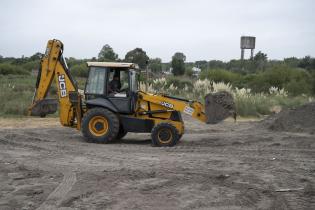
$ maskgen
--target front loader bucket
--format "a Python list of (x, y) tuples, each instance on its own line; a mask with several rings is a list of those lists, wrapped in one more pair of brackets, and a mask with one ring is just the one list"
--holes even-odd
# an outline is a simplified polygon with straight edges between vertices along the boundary
[(221, 91), (216, 93), (206, 95), (205, 100), (205, 113), (207, 118), (206, 123), (209, 124), (215, 124), (225, 119), (230, 116), (232, 116), (236, 119), (236, 112), (235, 105), (233, 97), (229, 92), (225, 91)]
[(44, 99), (36, 102), (31, 106), (29, 110), (30, 110), (30, 115), (33, 116), (37, 116), (44, 117), (48, 114), (53, 114), (57, 111), (58, 103), (56, 99)]

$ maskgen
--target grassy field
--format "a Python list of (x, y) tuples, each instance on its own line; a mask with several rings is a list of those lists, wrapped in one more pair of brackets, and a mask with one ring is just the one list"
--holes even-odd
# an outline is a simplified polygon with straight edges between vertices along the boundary
[(27, 107), (31, 104), (35, 86), (35, 78), (30, 76), (23, 76), (10, 75), (6, 76), (0, 76), (1, 91), (0, 94), (0, 116), (12, 116), (10, 115), (18, 116), (22, 116), (27, 114)]
[[(21, 76), (15, 75), (0, 75), (0, 89), (1, 87), (0, 96), (1, 100), (0, 101), (0, 117), (22, 117), (27, 115), (28, 108), (31, 104), (34, 93), (36, 80), (35, 76), (25, 75)], [(52, 98), (56, 98), (56, 93), (57, 91), (55, 83), (52, 83), (51, 89), (49, 90), (48, 97)], [(76, 78), (79, 88), (82, 89), (84, 88), (85, 80), (81, 78)]]

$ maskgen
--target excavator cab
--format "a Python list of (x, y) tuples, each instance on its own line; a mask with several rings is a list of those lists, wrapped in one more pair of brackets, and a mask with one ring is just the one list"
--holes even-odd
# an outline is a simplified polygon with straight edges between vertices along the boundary
[(86, 101), (85, 102), (88, 108), (90, 107), (97, 106), (107, 107), (109, 109), (117, 113), (130, 114), (134, 113), (136, 104), (138, 87), (137, 76), (137, 65), (130, 63), (122, 63), (88, 62), (89, 72), (84, 92)]

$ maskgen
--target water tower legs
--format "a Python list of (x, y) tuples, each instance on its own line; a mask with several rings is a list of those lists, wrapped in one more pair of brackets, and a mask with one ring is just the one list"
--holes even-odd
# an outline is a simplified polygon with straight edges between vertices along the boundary
[(244, 58), (244, 49), (241, 49), (241, 60), (245, 59)]

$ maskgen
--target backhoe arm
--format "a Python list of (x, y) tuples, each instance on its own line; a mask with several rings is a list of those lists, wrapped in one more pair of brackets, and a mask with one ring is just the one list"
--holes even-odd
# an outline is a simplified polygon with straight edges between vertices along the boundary
[(203, 105), (199, 102), (186, 100), (168, 96), (162, 95), (154, 95), (146, 93), (140, 92), (141, 96), (144, 101), (148, 101), (152, 103), (161, 105), (167, 109), (165, 110), (173, 111), (173, 110), (185, 113), (200, 121), (205, 122), (207, 121), (207, 118), (205, 114), (205, 110)]
[(75, 82), (72, 78), (65, 61), (62, 55), (63, 49), (63, 44), (58, 40), (49, 40), (47, 46), (45, 54), (41, 60), (40, 68), (38, 74), (34, 96), (32, 104), (29, 110), (29, 114), (33, 116), (39, 116), (43, 117), (47, 114), (50, 114), (55, 112), (57, 108), (55, 100), (51, 99), (46, 99), (47, 94), (52, 83), (53, 79), (55, 79), (57, 89), (59, 105), (59, 109), (60, 121), (62, 125), (71, 127), (76, 126), (80, 129), (81, 115), (81, 97), (78, 93), (77, 87)]
[(164, 108), (161, 110), (157, 110), (157, 112), (170, 111), (178, 111), (187, 114), (196, 119), (203, 122), (210, 124), (214, 124), (219, 122), (231, 115), (235, 118), (236, 117), (235, 110), (235, 106), (232, 95), (224, 91), (214, 94), (208, 94), (205, 99), (205, 105), (197, 101), (188, 100), (161, 94), (152, 94), (140, 92), (140, 96), (144, 101), (148, 101), (154, 104), (162, 106)]

